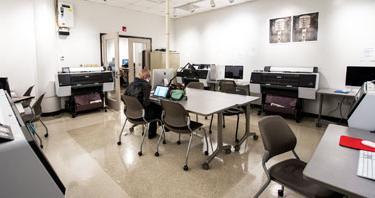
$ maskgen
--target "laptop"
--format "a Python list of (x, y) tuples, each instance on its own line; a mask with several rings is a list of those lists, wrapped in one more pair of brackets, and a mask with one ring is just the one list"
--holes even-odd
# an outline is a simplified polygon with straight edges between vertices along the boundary
[(153, 94), (153, 97), (162, 98), (166, 98), (168, 93), (169, 87), (163, 86), (157, 86)]

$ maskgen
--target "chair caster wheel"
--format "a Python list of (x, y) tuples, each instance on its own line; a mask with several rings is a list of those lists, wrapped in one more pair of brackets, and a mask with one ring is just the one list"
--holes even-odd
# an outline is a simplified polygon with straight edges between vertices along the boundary
[(258, 140), (259, 136), (255, 134), (253, 137), (253, 140)]
[(240, 149), (240, 145), (235, 145), (234, 147), (236, 152), (238, 152)]
[(180, 145), (181, 143), (181, 141), (177, 141), (177, 144)]
[(123, 142), (119, 141), (118, 140), (117, 145), (121, 145), (122, 143)]
[(210, 153), (207, 151), (205, 151), (204, 154), (207, 155)]
[(186, 165), (184, 165), (183, 169), (184, 171), (188, 171), (189, 169), (190, 168)]
[(159, 156), (159, 153), (157, 152), (156, 151), (154, 155), (157, 157)]
[(142, 156), (142, 152), (140, 150), (138, 153), (139, 156)]
[(279, 197), (283, 197), (284, 195), (284, 191), (280, 189), (279, 191), (278, 189), (278, 195)]
[(50, 134), (46, 134), (43, 136), (47, 138), (49, 135)]
[(40, 147), (42, 150), (44, 146), (42, 145), (40, 145)]
[(129, 130), (132, 134), (134, 131), (134, 127), (130, 127), (132, 128), (129, 128)]
[(231, 153), (231, 149), (225, 149), (225, 154), (230, 154)]
[(225, 125), (223, 125), (223, 128), (225, 128)]
[(107, 109), (103, 110), (106, 112), (107, 112)]
[(209, 134), (212, 134), (212, 130), (209, 130)]
[(237, 143), (240, 141), (237, 139), (234, 141)]
[(163, 144), (166, 144), (166, 141), (164, 139)]
[(205, 162), (205, 163), (202, 164), (202, 168), (205, 170), (208, 170), (209, 168), (209, 164)]

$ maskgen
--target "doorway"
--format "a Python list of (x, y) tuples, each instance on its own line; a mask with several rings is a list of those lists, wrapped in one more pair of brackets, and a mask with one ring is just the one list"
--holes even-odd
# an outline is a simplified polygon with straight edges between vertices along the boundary
[(122, 35), (118, 33), (110, 34), (106, 34), (100, 33), (101, 47), (101, 56), (102, 66), (112, 69), (115, 78), (115, 90), (107, 94), (108, 106), (116, 110), (120, 110), (121, 100), (121, 96), (124, 92), (128, 85), (133, 82), (138, 73), (144, 68), (150, 68), (150, 53), (152, 49), (152, 39), (150, 38), (129, 36)]

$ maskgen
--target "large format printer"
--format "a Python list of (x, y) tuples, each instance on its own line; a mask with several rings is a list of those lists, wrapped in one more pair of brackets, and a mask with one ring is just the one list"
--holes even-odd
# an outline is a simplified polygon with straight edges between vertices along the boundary
[(250, 87), (251, 93), (260, 94), (262, 99), (262, 111), (267, 112), (286, 114), (294, 115), (297, 122), (300, 120), (302, 110), (303, 100), (301, 99), (308, 99), (315, 100), (317, 91), (319, 86), (319, 75), (317, 67), (282, 67), (266, 66), (263, 71), (255, 71), (251, 73)]
[(63, 69), (63, 72), (59, 72), (56, 77), (55, 85), (56, 89), (56, 95), (60, 97), (69, 97), (68, 101), (66, 104), (66, 108), (71, 112), (73, 117), (78, 113), (84, 111), (100, 108), (106, 109), (105, 105), (105, 101), (104, 93), (110, 91), (114, 90), (114, 80), (112, 71), (106, 71), (101, 67), (97, 67), (95, 68), (77, 68)]

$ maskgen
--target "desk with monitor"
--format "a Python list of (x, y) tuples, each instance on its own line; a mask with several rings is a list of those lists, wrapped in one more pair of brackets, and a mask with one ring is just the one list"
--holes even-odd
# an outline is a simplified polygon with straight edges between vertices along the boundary
[[(230, 94), (219, 92), (204, 90), (185, 88), (187, 100), (178, 101), (187, 111), (204, 116), (208, 116), (214, 114), (218, 114), (217, 135), (217, 146), (216, 150), (212, 153), (202, 165), (202, 168), (209, 169), (209, 163), (218, 155), (223, 151), (227, 153), (231, 153), (231, 145), (224, 145), (223, 140), (223, 111), (230, 108), (237, 106), (246, 106), (246, 128), (245, 133), (239, 142), (235, 146), (235, 150), (239, 151), (241, 144), (246, 141), (248, 137), (252, 136), (256, 140), (258, 136), (254, 133), (250, 133), (250, 103), (254, 101), (259, 99), (258, 97), (238, 95), (236, 94)], [(150, 98), (156, 102), (161, 99), (155, 98)]]

